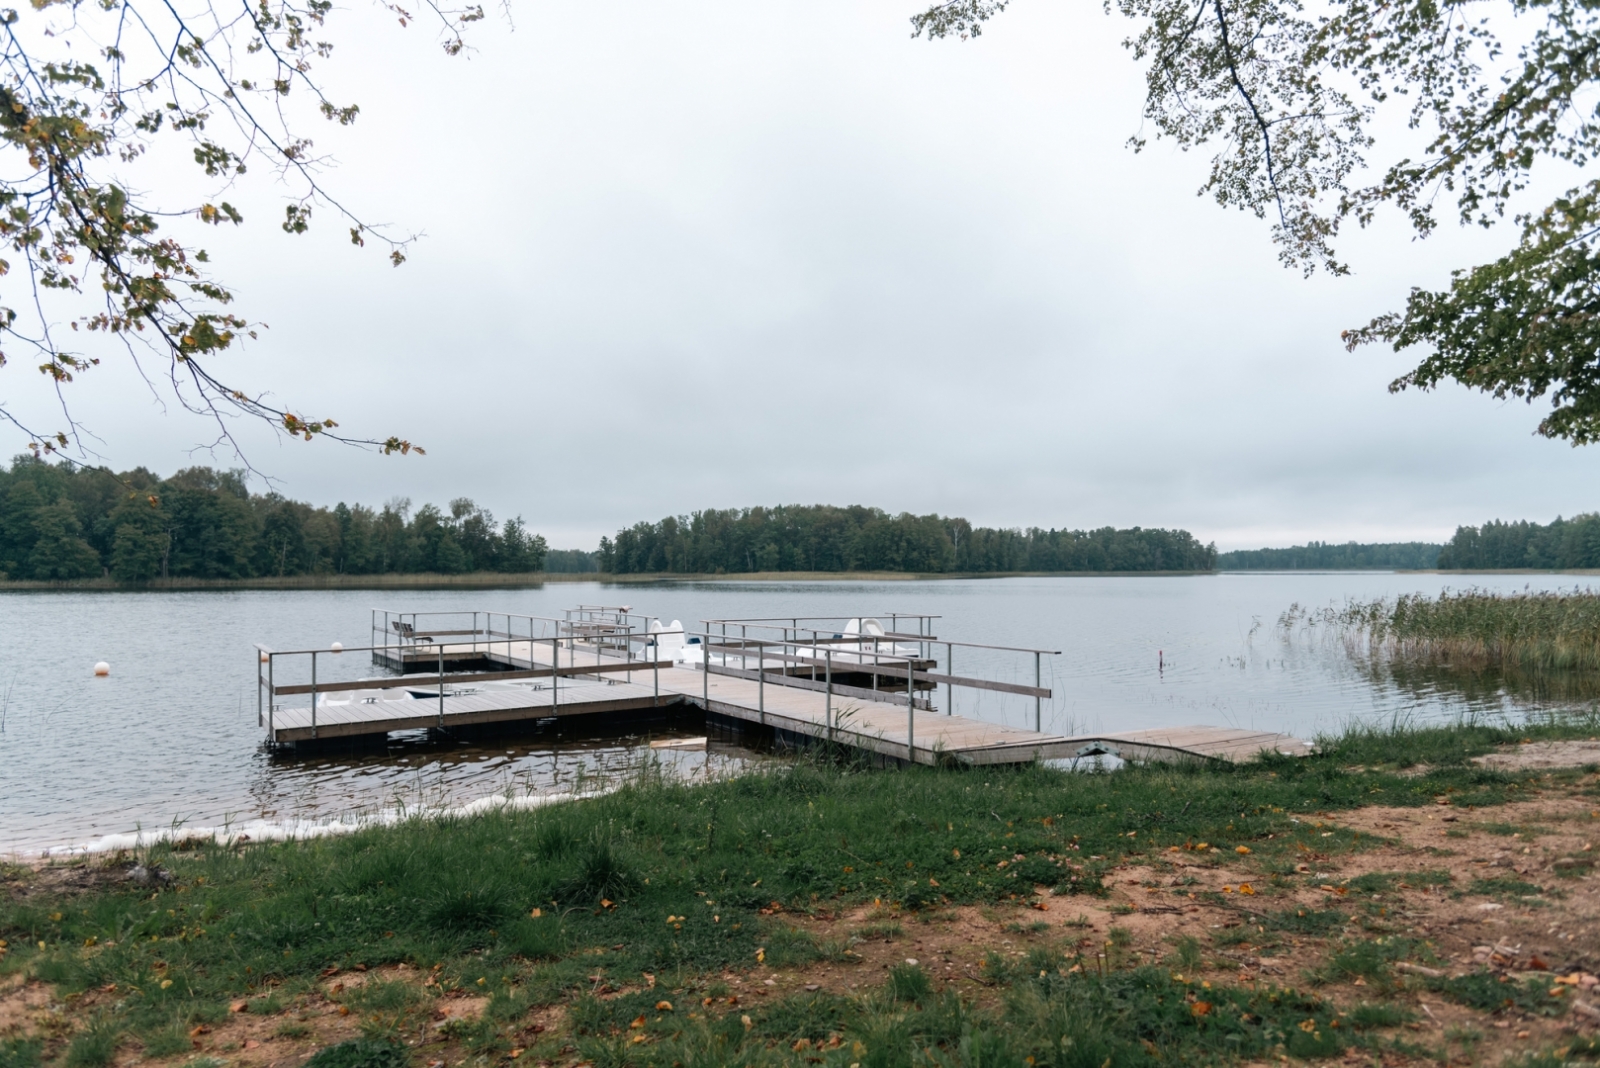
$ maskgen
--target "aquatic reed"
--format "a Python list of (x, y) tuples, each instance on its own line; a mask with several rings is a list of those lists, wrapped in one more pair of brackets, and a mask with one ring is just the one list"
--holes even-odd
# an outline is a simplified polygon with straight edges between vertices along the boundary
[(1455, 592), (1444, 590), (1435, 598), (1422, 593), (1352, 602), (1311, 612), (1295, 605), (1279, 619), (1286, 630), (1300, 624), (1325, 627), (1341, 638), (1351, 652), (1419, 666), (1515, 672), (1536, 676), (1558, 676), (1571, 673), (1600, 673), (1600, 592), (1587, 589), (1502, 593), (1473, 589)]

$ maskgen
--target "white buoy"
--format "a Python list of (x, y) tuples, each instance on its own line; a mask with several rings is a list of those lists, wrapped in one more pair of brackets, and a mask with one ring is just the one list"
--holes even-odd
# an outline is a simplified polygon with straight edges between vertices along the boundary
[(334, 641), (331, 646), (332, 653), (341, 653), (343, 649), (342, 642)]
[(104, 677), (109, 675), (110, 671), (110, 667), (108, 663), (104, 661), (100, 661), (95, 664), (93, 670), (94, 675), (98, 677)]

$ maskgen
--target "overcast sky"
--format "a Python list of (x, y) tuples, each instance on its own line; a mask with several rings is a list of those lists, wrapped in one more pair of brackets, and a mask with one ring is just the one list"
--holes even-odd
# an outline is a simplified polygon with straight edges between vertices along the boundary
[[(1337, 334), (1401, 303), (1410, 285), (1441, 285), (1451, 267), (1492, 257), (1514, 234), (1449, 231), (1418, 245), (1395, 217), (1345, 242), (1354, 277), (1305, 279), (1279, 267), (1266, 225), (1195, 196), (1207, 161), (1158, 143), (1139, 156), (1123, 146), (1140, 129), (1141, 73), (1118, 43), (1129, 27), (1094, 4), (1020, 0), (977, 41), (910, 41), (911, 0), (514, 3), (512, 16), (478, 24), (469, 56), (444, 58), (432, 37), (362, 5), (338, 16), (326, 78), (364, 110), (352, 130), (315, 129), (319, 149), (338, 158), (327, 185), (365, 215), (425, 234), (400, 270), (351, 245), (331, 218), (298, 239), (277, 229), (283, 207), (265, 184), (239, 191), (249, 223), (235, 235), (207, 234), (219, 277), (234, 284), (243, 313), (271, 327), (218, 370), (362, 435), (402, 434), (427, 446), (426, 458), (380, 458), (325, 443), (280, 442), (242, 427), (251, 461), (288, 495), (321, 504), (470, 497), (503, 517), (519, 513), (557, 547), (587, 547), (624, 524), (708, 507), (827, 502), (959, 515), (987, 525), (1184, 527), (1225, 549), (1325, 540), (1445, 539), (1458, 524), (1589, 511), (1599, 453), (1532, 436), (1543, 410), (1459, 390), (1390, 396), (1384, 386), (1416, 360), (1379, 349), (1345, 354)], [(237, 466), (232, 455), (195, 452), (206, 425), (157, 400), (127, 367), (110, 364), (74, 388), (76, 410), (115, 467)], [(20, 360), (3, 385), (13, 408), (45, 411)]]

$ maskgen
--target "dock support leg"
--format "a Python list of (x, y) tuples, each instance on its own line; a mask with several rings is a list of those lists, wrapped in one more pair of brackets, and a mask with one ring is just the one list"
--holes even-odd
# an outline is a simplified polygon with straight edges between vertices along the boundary
[(829, 740), (833, 741), (835, 737), (833, 727), (831, 678), (831, 646), (825, 652), (825, 676), (826, 684), (825, 722)]
[(312, 740), (316, 739), (318, 734), (317, 719), (317, 695), (316, 691), (317, 673), (317, 651), (311, 651), (311, 685), (310, 700), (311, 718)]
[(914, 727), (915, 675), (915, 662), (908, 659), (907, 664), (908, 694), (908, 762), (915, 765)]
[[(954, 708), (954, 686), (953, 681), (947, 684), (947, 715), (953, 716)], [(946, 672), (953, 680), (954, 676), (953, 663), (953, 643), (947, 643)]]

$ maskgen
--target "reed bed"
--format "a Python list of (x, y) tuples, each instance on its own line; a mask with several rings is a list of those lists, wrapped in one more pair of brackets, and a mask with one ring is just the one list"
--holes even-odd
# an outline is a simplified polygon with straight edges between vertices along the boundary
[(1410, 666), (1504, 672), (1546, 678), (1600, 673), (1600, 592), (1576, 588), (1570, 591), (1501, 593), (1472, 589), (1456, 592), (1444, 590), (1436, 598), (1422, 593), (1352, 602), (1311, 612), (1295, 605), (1279, 619), (1288, 630), (1299, 624), (1324, 627), (1341, 638), (1351, 652)]

